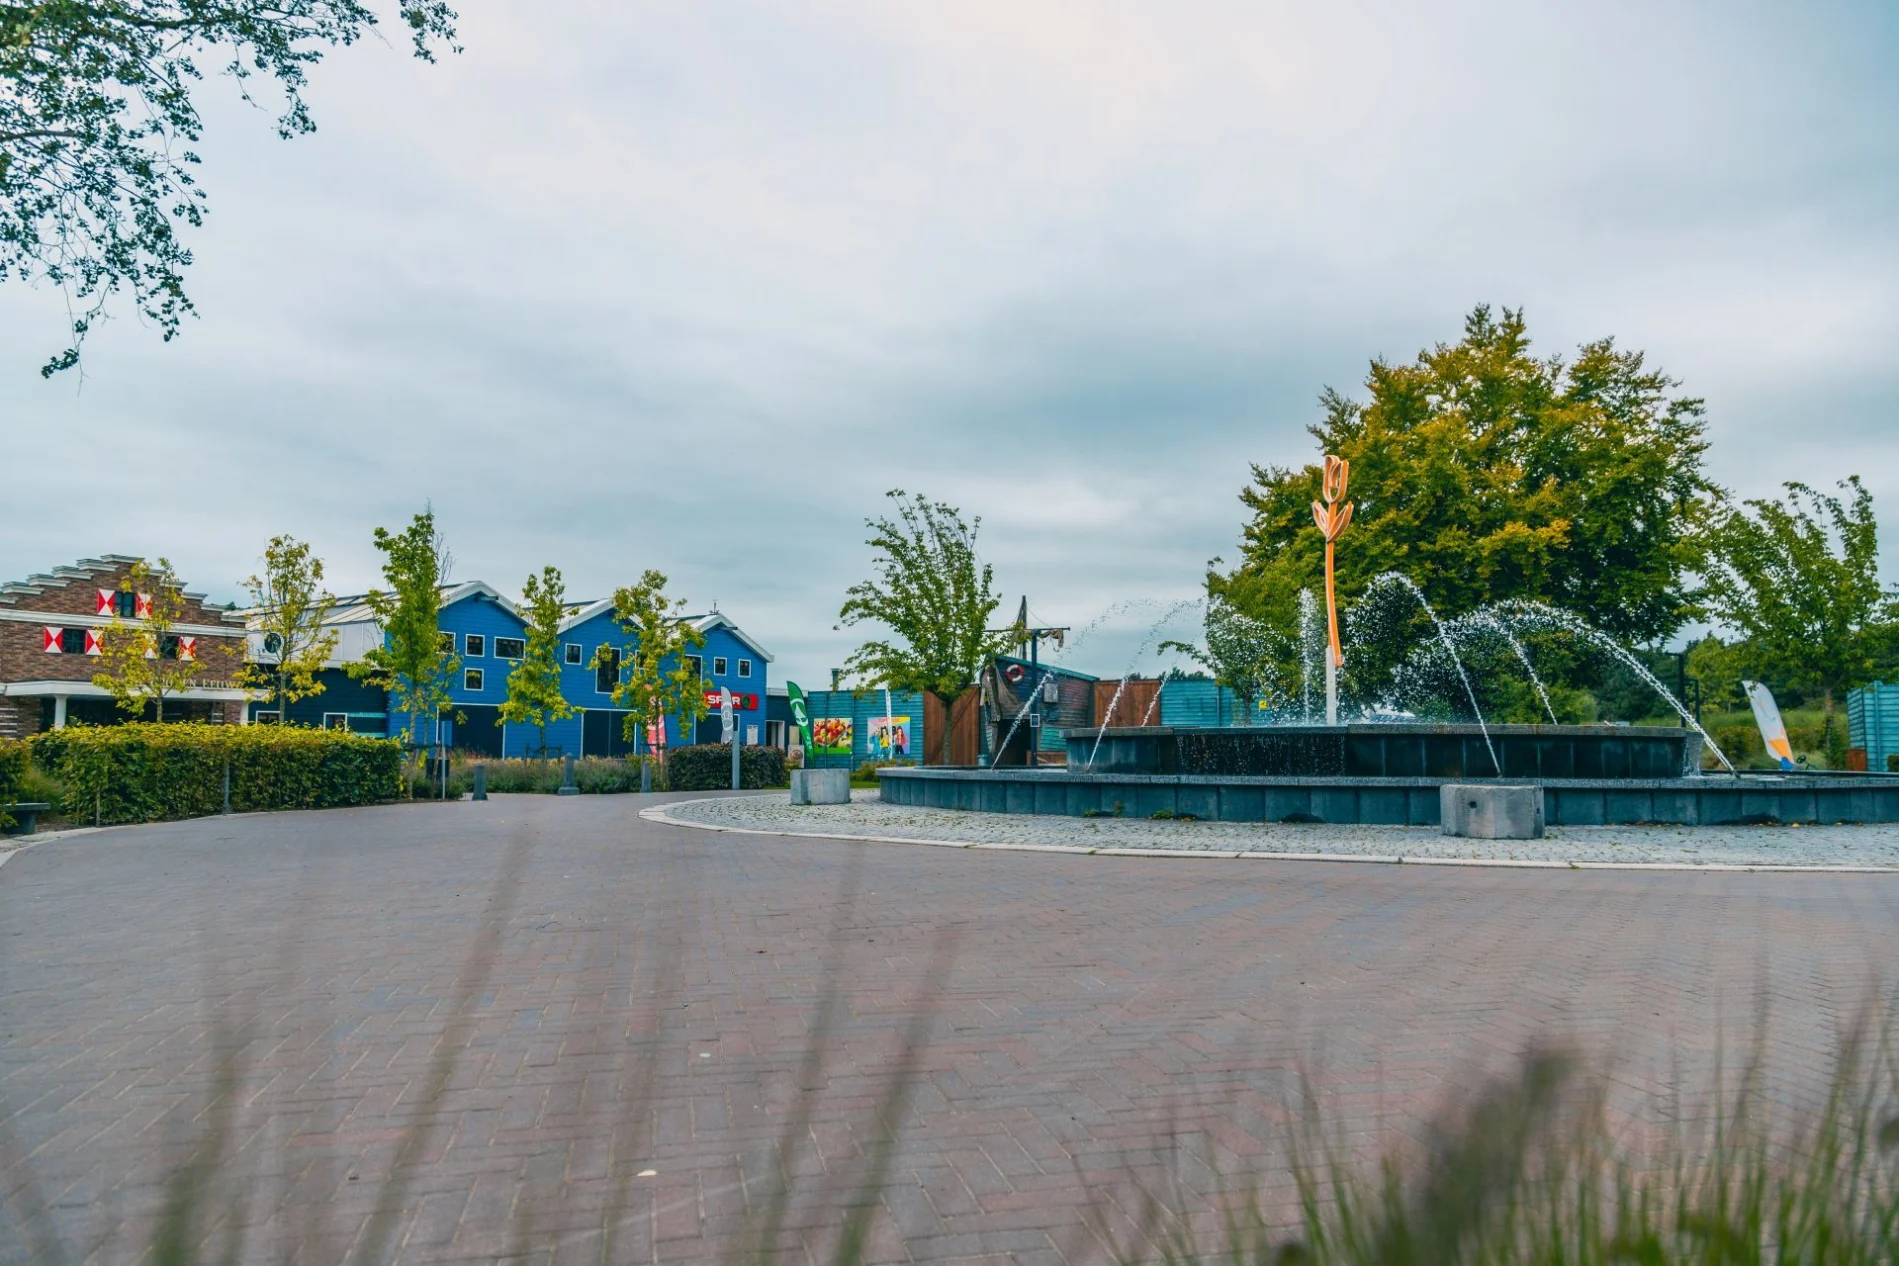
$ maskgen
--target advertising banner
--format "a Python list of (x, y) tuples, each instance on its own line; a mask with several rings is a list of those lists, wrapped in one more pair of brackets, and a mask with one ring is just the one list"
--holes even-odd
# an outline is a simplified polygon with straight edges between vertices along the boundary
[(812, 731), (804, 691), (795, 683), (787, 681), (786, 687), (791, 717), (802, 738), (802, 746), (808, 750), (813, 747)]
[(869, 754), (872, 759), (904, 761), (911, 758), (912, 717), (906, 715), (893, 716), (874, 716), (870, 719)]
[(851, 755), (853, 751), (854, 729), (853, 719), (846, 717), (812, 718), (809, 723), (812, 739), (811, 750), (818, 755)]
[(1768, 753), (1776, 759), (1783, 770), (1791, 771), (1796, 768), (1790, 743), (1775, 699), (1768, 687), (1759, 682), (1743, 681), (1743, 687), (1748, 697)]

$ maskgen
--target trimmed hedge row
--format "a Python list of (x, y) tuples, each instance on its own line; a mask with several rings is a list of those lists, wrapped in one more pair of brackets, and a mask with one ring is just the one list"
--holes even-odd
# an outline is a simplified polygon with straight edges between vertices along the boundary
[(105, 824), (166, 820), (216, 814), (223, 808), (225, 771), (230, 770), (230, 807), (235, 811), (342, 807), (387, 801), (402, 794), (403, 751), (398, 741), (299, 727), (135, 723), (105, 727), (74, 727), (43, 733), (30, 740), (38, 764), (66, 787), (62, 811), (75, 821)]
[[(720, 790), (731, 788), (731, 746), (723, 744), (704, 744), (673, 748), (666, 756), (667, 785), (671, 791)], [(758, 745), (742, 747), (740, 769), (741, 789), (758, 790), (786, 785), (788, 781), (783, 750), (774, 747)]]
[(0, 828), (11, 826), (13, 821), (5, 812), (5, 806), (18, 802), (20, 788), (26, 776), (29, 763), (30, 749), (24, 741), (0, 738)]

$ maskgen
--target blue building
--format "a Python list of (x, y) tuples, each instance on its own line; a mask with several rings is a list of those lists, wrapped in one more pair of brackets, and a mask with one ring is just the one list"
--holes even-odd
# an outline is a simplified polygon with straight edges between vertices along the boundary
[[(450, 688), (449, 715), (441, 721), (441, 739), (454, 749), (482, 755), (516, 757), (542, 754), (539, 728), (502, 722), (498, 709), (507, 697), (507, 678), (526, 653), (526, 624), (516, 604), (489, 585), (478, 581), (443, 588), (439, 622), (446, 645), (462, 661)], [(624, 756), (641, 746), (624, 736), (625, 711), (614, 708), (611, 695), (629, 651), (625, 633), (613, 622), (611, 600), (576, 605), (561, 625), (562, 695), (579, 711), (574, 717), (549, 723), (545, 735), (549, 755)], [(290, 723), (433, 742), (434, 725), (391, 708), (385, 690), (355, 681), (346, 669), (383, 641), (383, 629), (361, 597), (339, 600), (325, 626), (339, 635), (333, 656), (319, 675), (325, 691), (289, 705)], [(765, 699), (771, 654), (722, 613), (683, 617), (705, 640), (696, 658), (713, 714), (684, 735), (677, 718), (667, 718), (666, 746), (720, 741), (723, 726), (716, 707), (722, 686), (734, 694), (736, 719), (746, 743), (765, 742)], [(252, 704), (254, 720), (277, 721), (274, 703)], [(266, 664), (271, 657), (253, 632), (251, 657)], [(610, 658), (596, 664), (603, 648)]]

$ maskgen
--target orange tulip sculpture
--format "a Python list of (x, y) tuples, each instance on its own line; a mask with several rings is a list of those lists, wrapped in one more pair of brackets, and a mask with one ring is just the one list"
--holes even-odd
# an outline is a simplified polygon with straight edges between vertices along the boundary
[(1337, 675), (1342, 663), (1342, 651), (1339, 637), (1335, 585), (1335, 542), (1349, 524), (1352, 516), (1352, 504), (1343, 500), (1347, 491), (1349, 475), (1349, 461), (1327, 454), (1324, 458), (1322, 485), (1323, 502), (1313, 501), (1312, 508), (1315, 521), (1325, 540), (1325, 577), (1329, 640), (1329, 651), (1326, 663), (1326, 716), (1328, 725), (1337, 725)]

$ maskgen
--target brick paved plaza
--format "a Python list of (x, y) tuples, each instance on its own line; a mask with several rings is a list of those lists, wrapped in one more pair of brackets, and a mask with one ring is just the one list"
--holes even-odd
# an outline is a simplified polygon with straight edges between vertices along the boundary
[[(241, 1232), (241, 1259), (334, 1262), (367, 1243), (405, 1261), (599, 1261), (605, 1213), (619, 1207), (613, 1261), (711, 1260), (755, 1249), (782, 1171), (795, 1176), (779, 1243), (791, 1261), (829, 1242), (878, 1150), (880, 1115), (920, 997), (933, 999), (871, 1241), (871, 1260), (1050, 1262), (1091, 1258), (1142, 1182), (1175, 1172), (1189, 1201), (1260, 1170), (1270, 1198), (1285, 1185), (1273, 1166), (1301, 1066), (1316, 1070), (1333, 1123), (1355, 1147), (1418, 1136), (1434, 1107), (1543, 1038), (1606, 1057), (1623, 1096), (1704, 1089), (1718, 1047), (1737, 1063), (1765, 1006), (1768, 1057), (1790, 1089), (1819, 1080), (1835, 1033), (1867, 1002), (1899, 926), (1899, 877), (1546, 871), (1027, 854), (710, 833), (638, 820), (642, 797), (529, 798), (185, 822), (51, 839), (0, 868), (0, 1258), (135, 1260), (149, 1241), (165, 1175), (228, 1124), (209, 1204), (214, 1246)], [(829, 979), (839, 993), (821, 1068), (806, 1061)], [(401, 1149), (418, 1163), (399, 1192), (382, 1181)]]

